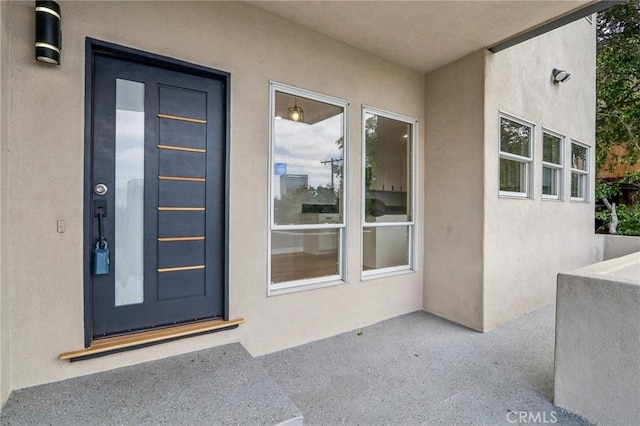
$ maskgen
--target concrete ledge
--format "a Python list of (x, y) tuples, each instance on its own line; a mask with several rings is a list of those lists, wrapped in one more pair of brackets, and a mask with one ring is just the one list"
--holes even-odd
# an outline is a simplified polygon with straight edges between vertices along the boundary
[(603, 239), (603, 260), (607, 260), (623, 256), (637, 252), (640, 252), (640, 237), (636, 236), (608, 235), (610, 234), (597, 234), (597, 236)]
[(241, 345), (237, 343), (109, 371), (16, 391), (12, 393), (0, 416), (2, 426), (32, 424), (77, 425), (217, 425), (234, 424), (302, 426), (302, 414), (259, 364)]
[(612, 425), (625, 424), (636, 424), (640, 418), (640, 330), (640, 252), (585, 267), (566, 274), (559, 274), (558, 279), (556, 314), (555, 379), (555, 404), (582, 416), (592, 422)]

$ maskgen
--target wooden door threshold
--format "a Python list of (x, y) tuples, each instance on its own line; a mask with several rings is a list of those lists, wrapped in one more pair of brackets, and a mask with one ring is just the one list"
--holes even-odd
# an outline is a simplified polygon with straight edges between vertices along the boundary
[(183, 338), (237, 328), (241, 324), (246, 321), (241, 318), (233, 320), (227, 321), (220, 319), (209, 320), (185, 324), (138, 332), (136, 333), (112, 337), (108, 337), (95, 340), (89, 348), (63, 353), (58, 357), (62, 360), (68, 360), (71, 362), (103, 356), (119, 352), (136, 349)]

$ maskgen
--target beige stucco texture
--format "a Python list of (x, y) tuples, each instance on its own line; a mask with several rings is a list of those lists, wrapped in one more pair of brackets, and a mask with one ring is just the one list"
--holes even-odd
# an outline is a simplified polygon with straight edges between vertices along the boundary
[[(415, 273), (364, 282), (360, 281), (361, 108), (364, 104), (424, 120), (424, 76), (376, 57), (247, 4), (227, 2), (194, 2), (185, 7), (179, 2), (61, 2), (63, 13), (63, 53), (60, 67), (38, 64), (33, 57), (34, 2), (13, 2), (2, 5), (3, 57), (8, 36), (8, 68), (3, 61), (2, 78), (6, 72), (9, 106), (7, 118), (9, 163), (1, 194), (9, 200), (2, 231), (3, 245), (8, 242), (7, 274), (3, 276), (3, 313), (5, 291), (9, 292), (11, 332), (7, 337), (3, 327), (2, 340), (10, 339), (10, 350), (2, 352), (2, 372), (10, 371), (10, 390), (236, 341), (240, 341), (254, 356), (346, 331), (422, 308), (422, 267)], [(82, 348), (84, 332), (83, 269), (83, 225), (85, 53), (86, 36), (231, 72), (230, 273), (230, 318), (245, 317), (247, 321), (237, 329), (71, 364), (57, 359), (59, 353)], [(270, 79), (350, 101), (348, 152), (347, 284), (267, 298), (269, 135), (269, 83)], [(64, 220), (67, 232), (56, 233), (56, 220)], [(423, 184), (416, 186), (418, 200), (423, 200)], [(417, 157), (422, 158), (422, 139), (418, 139)], [(417, 173), (422, 178), (424, 163), (420, 160)], [(418, 237), (417, 250), (422, 253), (422, 240)], [(416, 222), (424, 221), (420, 211)]]
[(597, 424), (620, 425), (636, 424), (640, 414), (640, 322), (640, 251), (626, 256), (602, 262), (559, 275), (558, 280), (556, 320), (555, 387), (554, 403), (580, 415)]
[[(590, 147), (590, 171), (594, 166), (595, 28), (586, 18), (495, 54), (480, 49), (441, 67), (443, 60), (412, 69), (399, 65), (244, 2), (94, 2), (62, 1), (63, 52), (60, 67), (35, 62), (33, 48), (34, 2), (0, 2), (1, 55), (0, 156), (0, 333), (1, 401), (11, 390), (239, 341), (255, 356), (341, 333), (421, 308), (482, 332), (555, 300), (555, 274), (600, 260), (604, 242), (593, 237), (593, 174), (590, 178), (587, 202), (570, 202), (570, 146), (572, 138)], [(59, 361), (58, 354), (84, 347), (83, 219), (85, 142), (85, 39), (89, 37), (229, 72), (231, 76), (230, 142), (229, 301), (231, 319), (242, 317), (247, 322), (236, 329), (74, 363)], [(269, 251), (269, 81), (278, 82), (349, 101), (346, 142), (345, 284), (269, 297), (267, 293)], [(362, 280), (362, 105), (416, 118), (418, 133), (416, 148), (415, 272)], [(499, 197), (499, 116), (501, 111), (534, 124), (531, 198), (509, 199)], [(564, 136), (564, 175), (561, 200), (541, 200), (542, 130), (547, 128)], [(574, 75), (567, 83), (551, 84), (552, 68), (564, 68)], [(405, 43), (438, 43), (431, 40), (401, 40)], [(557, 2), (544, 12), (570, 6)], [(65, 232), (57, 232), (57, 220), (65, 223)], [(434, 69), (425, 76), (414, 69)]]
[[(486, 70), (485, 136), (484, 253), (484, 276), (485, 330), (554, 301), (556, 277), (558, 272), (600, 261), (601, 250), (593, 235), (595, 140), (595, 25), (585, 18), (520, 44), (517, 49), (509, 49), (487, 57)], [(499, 111), (519, 117), (534, 124), (531, 200), (499, 198)], [(564, 169), (560, 200), (542, 200), (542, 161), (544, 128), (564, 136)], [(570, 200), (571, 178), (571, 143), (573, 139), (590, 147), (588, 168), (591, 172), (589, 182), (587, 202), (574, 202)], [(564, 69), (573, 74), (568, 82), (551, 84), (551, 73), (554, 68)]]
[(425, 186), (426, 190), (425, 209), (425, 242), (424, 266), (425, 272), (424, 309), (477, 330), (483, 331), (483, 226), (484, 160), (482, 154), (484, 143), (484, 51), (478, 51), (427, 75), (425, 89), (426, 109), (425, 135), (426, 147), (425, 158), (426, 166)]
[[(0, 1), (0, 236), (2, 236), (7, 228), (6, 224), (7, 194), (6, 187), (7, 177), (7, 159), (8, 107), (8, 39), (8, 4)], [(4, 403), (10, 392), (10, 384), (9, 373), (10, 369), (9, 354), (10, 317), (9, 312), (9, 289), (5, 284), (7, 275), (6, 246), (4, 239), (0, 237), (0, 404)]]
[[(425, 276), (424, 309), (483, 332), (551, 302), (555, 296), (555, 279), (558, 272), (601, 260), (602, 243), (593, 237), (593, 173), (589, 180), (587, 202), (570, 202), (571, 141), (576, 140), (590, 147), (589, 170), (594, 168), (595, 89), (595, 26), (585, 18), (495, 54), (481, 50), (426, 75), (425, 92), (426, 193), (425, 202)], [(530, 198), (515, 199), (499, 197), (499, 119), (501, 111), (532, 123), (534, 131)], [(542, 129), (549, 129), (564, 136), (564, 167), (560, 200), (542, 200)], [(574, 77), (563, 84), (552, 84), (551, 75), (553, 68), (567, 69)]]

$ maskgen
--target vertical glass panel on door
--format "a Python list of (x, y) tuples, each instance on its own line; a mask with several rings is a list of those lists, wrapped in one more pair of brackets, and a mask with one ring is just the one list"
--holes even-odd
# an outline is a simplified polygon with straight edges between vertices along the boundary
[(406, 222), (412, 220), (411, 202), (412, 196), (412, 124), (369, 113), (364, 113), (366, 154), (365, 163), (365, 219), (367, 223), (382, 222)]
[(115, 166), (115, 244), (112, 249), (115, 253), (115, 306), (121, 306), (142, 303), (144, 299), (143, 284), (143, 254), (144, 228), (143, 224), (144, 206), (144, 137), (145, 133), (144, 122), (144, 83), (116, 79)]
[(404, 266), (409, 265), (409, 226), (382, 226), (378, 227), (363, 227), (363, 270), (366, 271), (375, 269)]
[(340, 229), (314, 229), (310, 230), (273, 231), (271, 238), (271, 284), (339, 275), (340, 233)]
[(275, 225), (291, 225), (333, 223), (343, 223), (343, 160), (344, 136), (343, 131), (344, 109), (338, 106), (277, 91), (275, 91), (275, 111), (273, 119), (273, 159), (272, 170), (273, 221)]

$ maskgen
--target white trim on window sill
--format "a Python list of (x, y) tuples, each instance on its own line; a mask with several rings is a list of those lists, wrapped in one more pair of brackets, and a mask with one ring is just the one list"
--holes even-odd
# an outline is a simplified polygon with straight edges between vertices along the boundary
[(362, 271), (361, 276), (361, 281), (369, 281), (384, 278), (409, 274), (416, 273), (417, 271), (413, 269), (408, 265), (404, 265), (402, 266), (385, 268), (375, 269), (367, 271)]
[(589, 200), (585, 198), (577, 197), (571, 197), (570, 202), (577, 203), (589, 203)]
[(290, 281), (280, 284), (269, 284), (267, 295), (268, 297), (304, 291), (312, 290), (346, 284), (348, 283), (339, 278), (341, 277), (337, 275), (336, 276), (324, 277), (317, 279)]
[(499, 198), (514, 199), (533, 199), (526, 193), (514, 192), (506, 191), (499, 191)]

